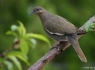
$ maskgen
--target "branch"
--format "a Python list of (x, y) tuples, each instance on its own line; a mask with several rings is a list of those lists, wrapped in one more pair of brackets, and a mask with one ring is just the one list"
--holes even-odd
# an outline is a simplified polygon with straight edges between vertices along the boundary
[[(68, 47), (70, 46), (70, 43), (68, 42), (56, 42), (52, 47), (44, 56), (31, 66), (28, 70), (41, 70), (44, 66), (58, 55)], [(95, 22), (95, 15), (87, 21), (84, 25), (79, 28), (79, 29), (84, 30), (85, 30), (85, 24), (89, 22), (92, 24), (94, 24)], [(78, 39), (79, 38), (83, 35), (78, 35)]]
[(10, 51), (11, 49), (15, 48), (16, 45), (20, 43), (21, 42), (17, 39), (15, 39), (13, 44), (11, 45), (13, 46), (11, 46), (3, 52), (0, 54), (0, 57), (5, 57), (6, 53)]

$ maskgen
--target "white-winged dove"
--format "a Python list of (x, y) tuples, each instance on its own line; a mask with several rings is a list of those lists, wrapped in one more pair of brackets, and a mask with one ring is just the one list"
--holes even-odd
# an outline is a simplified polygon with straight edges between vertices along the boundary
[(47, 11), (42, 7), (38, 6), (36, 6), (33, 10), (32, 14), (37, 14), (39, 17), (42, 23), (44, 29), (47, 34), (52, 38), (58, 41), (69, 41), (70, 43), (73, 47), (78, 55), (82, 62), (87, 62), (86, 58), (81, 49), (78, 42), (78, 37), (77, 39), (78, 32), (76, 31), (79, 31), (74, 25), (69, 22), (64, 18), (60, 16), (56, 15), (53, 14)]

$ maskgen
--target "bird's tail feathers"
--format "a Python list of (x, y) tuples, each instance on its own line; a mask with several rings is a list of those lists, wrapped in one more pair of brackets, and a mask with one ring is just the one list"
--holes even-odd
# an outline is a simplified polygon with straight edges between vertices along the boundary
[(72, 35), (67, 35), (67, 38), (68, 40), (71, 44), (75, 50), (79, 57), (82, 62), (87, 62), (87, 60), (79, 45), (78, 41), (77, 36), (76, 34)]

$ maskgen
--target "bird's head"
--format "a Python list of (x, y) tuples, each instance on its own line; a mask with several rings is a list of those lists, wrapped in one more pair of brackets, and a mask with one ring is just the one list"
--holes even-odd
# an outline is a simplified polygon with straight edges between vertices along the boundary
[(35, 14), (39, 15), (43, 13), (44, 13), (45, 9), (39, 6), (37, 6), (32, 10), (34, 11), (30, 14)]

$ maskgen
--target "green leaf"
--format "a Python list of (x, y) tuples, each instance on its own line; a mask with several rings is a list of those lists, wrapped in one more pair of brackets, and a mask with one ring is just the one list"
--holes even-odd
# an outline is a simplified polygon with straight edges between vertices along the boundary
[(13, 68), (13, 64), (10, 62), (6, 60), (5, 59), (4, 64), (7, 66), (8, 70), (15, 70)]
[(85, 30), (88, 32), (91, 25), (91, 22), (87, 22), (85, 25)]
[[(8, 70), (12, 70), (13, 67), (11, 62), (8, 61), (2, 58), (0, 58), (0, 64), (3, 64), (7, 66)], [(1, 69), (0, 68), (0, 70), (1, 70)]]
[(23, 61), (28, 65), (30, 65), (28, 61), (28, 59), (26, 55), (21, 52), (17, 51), (10, 51), (12, 52), (8, 52), (6, 55), (6, 57), (10, 56), (14, 56), (17, 57)]
[(34, 49), (36, 45), (36, 40), (32, 38), (30, 38), (27, 40), (27, 44), (33, 48)]
[(20, 39), (20, 48), (23, 54), (27, 54), (29, 50), (28, 44), (27, 43), (25, 39)]
[(94, 22), (91, 26), (93, 32), (94, 31), (95, 33), (95, 24)]
[(18, 28), (18, 30), (21, 36), (26, 34), (26, 30), (22, 22), (18, 21), (17, 21), (20, 25)]
[(7, 35), (14, 35), (15, 37), (19, 37), (18, 36), (15, 32), (11, 31), (7, 31), (6, 34)]
[(26, 30), (23, 24), (21, 23), (23, 22), (17, 21), (18, 22), (20, 26), (13, 25), (11, 26), (11, 30), (6, 32), (7, 35), (14, 35), (16, 37), (21, 37), (25, 35), (26, 34)]
[(30, 37), (30, 42), (33, 43), (33, 46), (31, 47), (35, 48), (36, 44), (36, 40), (31, 38)]
[(12, 60), (16, 66), (17, 66), (18, 70), (22, 70), (21, 64), (20, 63), (15, 56), (8, 56), (8, 58)]
[(30, 38), (35, 38), (43, 41), (49, 44), (50, 46), (50, 41), (44, 36), (40, 34), (27, 33), (26, 36)]

